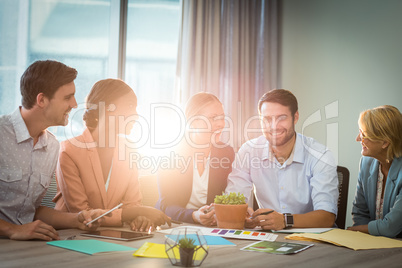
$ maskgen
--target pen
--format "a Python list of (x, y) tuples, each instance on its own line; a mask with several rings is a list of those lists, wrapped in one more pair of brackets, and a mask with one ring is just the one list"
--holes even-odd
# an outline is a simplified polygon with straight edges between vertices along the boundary
[(106, 212), (94, 219), (87, 223), (86, 222), (86, 226), (90, 226), (88, 225), (96, 221), (102, 217), (121, 207), (123, 204), (124, 203), (120, 203), (120, 204)]
[(170, 219), (171, 223), (180, 224), (182, 224), (182, 222), (174, 220), (171, 219), (171, 221)]
[(263, 212), (259, 214), (254, 217), (249, 217), (252, 219), (258, 216), (263, 215), (267, 215), (273, 212), (274, 212), (274, 210), (270, 210), (270, 211)]

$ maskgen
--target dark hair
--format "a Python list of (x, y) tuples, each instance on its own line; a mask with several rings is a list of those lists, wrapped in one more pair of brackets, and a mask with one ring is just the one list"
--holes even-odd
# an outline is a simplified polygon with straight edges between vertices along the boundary
[(43, 93), (47, 98), (52, 99), (57, 90), (62, 86), (74, 81), (77, 76), (77, 70), (66, 65), (60, 62), (49, 60), (44, 61), (36, 61), (27, 68), (23, 74), (20, 81), (20, 89), (22, 97), (22, 104), (25, 109), (30, 109), (36, 104), (36, 98), (39, 93)]
[(263, 103), (265, 102), (278, 103), (289, 108), (292, 114), (293, 117), (298, 110), (298, 103), (296, 98), (289, 90), (281, 89), (274, 89), (264, 94), (260, 99), (258, 103), (258, 110), (260, 114), (261, 112), (261, 108)]
[(134, 101), (137, 104), (137, 98), (134, 92), (131, 87), (127, 85), (124, 81), (117, 79), (106, 79), (98, 81), (94, 84), (90, 92), (86, 98), (86, 109), (83, 118), (87, 127), (91, 130), (97, 127), (99, 118), (99, 103), (104, 102), (106, 108), (116, 100), (121, 97), (131, 92), (133, 93)]

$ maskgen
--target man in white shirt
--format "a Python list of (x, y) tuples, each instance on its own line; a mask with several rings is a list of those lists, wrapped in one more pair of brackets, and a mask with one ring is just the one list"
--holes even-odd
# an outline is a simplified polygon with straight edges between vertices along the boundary
[[(72, 108), (76, 108), (77, 104), (74, 96), (75, 92), (75, 86), (74, 81), (77, 75), (77, 70), (56, 61), (38, 61), (30, 65), (21, 77), (21, 84), (22, 106), (18, 107), (12, 114), (0, 116), (0, 135), (2, 139), (0, 147), (0, 236), (5, 236), (15, 240), (25, 240), (34, 239), (49, 240), (60, 239), (56, 229), (65, 228), (73, 228), (88, 229), (84, 224), (105, 211), (102, 210), (82, 211), (78, 213), (63, 213), (40, 205), (55, 171), (59, 149), (59, 144), (54, 135), (46, 129), (51, 126), (68, 125), (68, 115)], [(97, 227), (98, 223), (88, 225), (93, 228)]]
[(295, 125), (299, 118), (297, 99), (289, 90), (277, 89), (268, 92), (260, 98), (258, 105), (263, 135), (244, 144), (240, 149), (233, 164), (233, 169), (229, 177), (226, 192), (241, 192), (249, 200), (253, 186), (256, 199), (260, 209), (253, 211), (249, 209), (251, 217), (246, 219), (246, 227), (251, 228), (258, 226), (268, 230), (279, 230), (288, 227), (333, 227), (337, 213), (338, 183), (335, 161), (331, 152), (324, 146), (318, 143), (313, 139), (295, 132)]

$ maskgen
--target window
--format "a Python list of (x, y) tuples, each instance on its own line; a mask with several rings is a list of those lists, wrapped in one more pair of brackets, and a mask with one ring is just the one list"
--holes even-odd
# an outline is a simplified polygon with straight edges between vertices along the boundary
[[(54, 127), (50, 130), (61, 140), (81, 134), (84, 128), (82, 117), (85, 99), (93, 84), (98, 80), (117, 76), (116, 64), (118, 52), (119, 14), (120, 1), (116, 0), (34, 0), (26, 1), (4, 0), (0, 2), (0, 71), (0, 114), (11, 113), (20, 103), (19, 80), (25, 69), (33, 62), (37, 60), (51, 59), (58, 60), (78, 70), (78, 76), (75, 82), (77, 91), (76, 97), (79, 107), (71, 112), (69, 125), (65, 127)], [(146, 116), (149, 103), (161, 101), (173, 102), (173, 93), (180, 18), (180, 0), (129, 0), (127, 10), (127, 31), (125, 80), (134, 90), (138, 96), (140, 112), (144, 111)]]

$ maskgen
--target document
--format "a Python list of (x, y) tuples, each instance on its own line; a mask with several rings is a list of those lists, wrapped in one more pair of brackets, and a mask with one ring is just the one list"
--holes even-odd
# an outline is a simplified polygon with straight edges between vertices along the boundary
[(291, 228), (287, 229), (285, 229), (274, 231), (273, 229), (272, 232), (277, 233), (321, 233), (329, 231), (335, 228)]
[(306, 233), (296, 233), (289, 235), (284, 238), (289, 239), (296, 240), (321, 241), (331, 243), (338, 246), (342, 246), (356, 250), (370, 249), (389, 248), (393, 248), (402, 247), (402, 241), (395, 239), (388, 238), (380, 236), (374, 236), (364, 233), (354, 231), (339, 229), (334, 229), (320, 234)]
[(315, 244), (310, 244), (306, 245), (297, 243), (277, 242), (273, 241), (274, 242), (266, 241), (259, 241), (261, 242), (256, 242), (245, 247), (241, 248), (241, 250), (248, 251), (262, 252), (266, 253), (283, 254), (294, 254), (304, 250), (314, 245)]
[(270, 233), (253, 230), (241, 230), (227, 229), (215, 228), (187, 226), (177, 227), (172, 229), (166, 230), (159, 230), (158, 232), (169, 234), (171, 233), (173, 229), (184, 228), (198, 229), (203, 235), (216, 236), (220, 236), (226, 238), (253, 240), (275, 241), (278, 235)]

